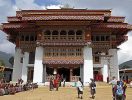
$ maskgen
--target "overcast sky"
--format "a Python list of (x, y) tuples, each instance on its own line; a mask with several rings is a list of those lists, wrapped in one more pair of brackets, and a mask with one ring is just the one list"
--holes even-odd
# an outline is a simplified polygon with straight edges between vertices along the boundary
[[(51, 8), (59, 9), (60, 7), (60, 6), (68, 4), (72, 7), (77, 8), (97, 9), (112, 9), (112, 15), (115, 16), (125, 16), (126, 18), (126, 22), (130, 24), (132, 24), (132, 0), (0, 0), (0, 23), (2, 23), (7, 21), (7, 16), (13, 16), (16, 14), (16, 10), (23, 9), (45, 9), (45, 7), (50, 9)], [(120, 46), (120, 51), (119, 49), (118, 54), (119, 64), (121, 63), (132, 59), (132, 45), (131, 47), (132, 39), (132, 32), (131, 32), (127, 34), (129, 35), (128, 41), (124, 43)], [(0, 32), (0, 51), (1, 51), (14, 54), (15, 50), (15, 45), (7, 41), (6, 36), (6, 34), (1, 31)]]

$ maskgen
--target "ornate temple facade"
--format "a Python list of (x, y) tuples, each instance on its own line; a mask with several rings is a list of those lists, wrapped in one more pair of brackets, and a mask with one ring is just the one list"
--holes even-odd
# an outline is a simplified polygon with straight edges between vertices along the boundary
[(117, 54), (118, 49), (117, 47), (128, 39), (127, 34), (132, 28), (132, 26), (124, 22), (125, 17), (117, 16), (111, 16), (111, 10), (93, 10), (81, 9), (63, 8), (60, 9), (35, 10), (26, 10), (16, 11), (16, 16), (8, 17), (8, 23), (3, 23), (1, 28), (8, 36), (8, 40), (16, 45), (15, 52), (15, 56), (12, 81), (16, 81), (21, 78), (26, 82), (29, 80), (35, 82), (39, 83), (43, 83), (48, 82), (51, 75), (57, 74), (61, 75), (65, 78), (67, 82), (71, 82), (76, 81), (80, 76), (86, 85), (90, 80), (91, 77), (98, 81), (103, 81), (108, 82), (106, 81), (114, 76), (119, 79), (118, 61)]

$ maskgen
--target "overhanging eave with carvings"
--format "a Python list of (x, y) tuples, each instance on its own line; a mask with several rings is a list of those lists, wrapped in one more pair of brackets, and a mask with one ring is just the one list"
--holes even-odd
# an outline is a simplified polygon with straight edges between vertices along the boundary
[(61, 41), (63, 42), (37, 42), (37, 45), (40, 46), (82, 46), (89, 45), (89, 42), (76, 42), (78, 41), (70, 42), (65, 42)]

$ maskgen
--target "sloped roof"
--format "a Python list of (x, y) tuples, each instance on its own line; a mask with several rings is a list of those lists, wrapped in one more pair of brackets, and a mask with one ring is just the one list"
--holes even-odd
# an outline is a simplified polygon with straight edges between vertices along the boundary
[(132, 60), (128, 60), (130, 61), (127, 61), (119, 65), (119, 69), (123, 69), (132, 68)]

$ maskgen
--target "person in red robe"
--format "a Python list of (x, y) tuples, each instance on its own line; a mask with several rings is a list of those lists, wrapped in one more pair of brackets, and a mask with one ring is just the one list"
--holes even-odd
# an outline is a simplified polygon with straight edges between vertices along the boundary
[(55, 87), (57, 92), (58, 90), (59, 84), (59, 80), (57, 76), (54, 80), (54, 89)]

